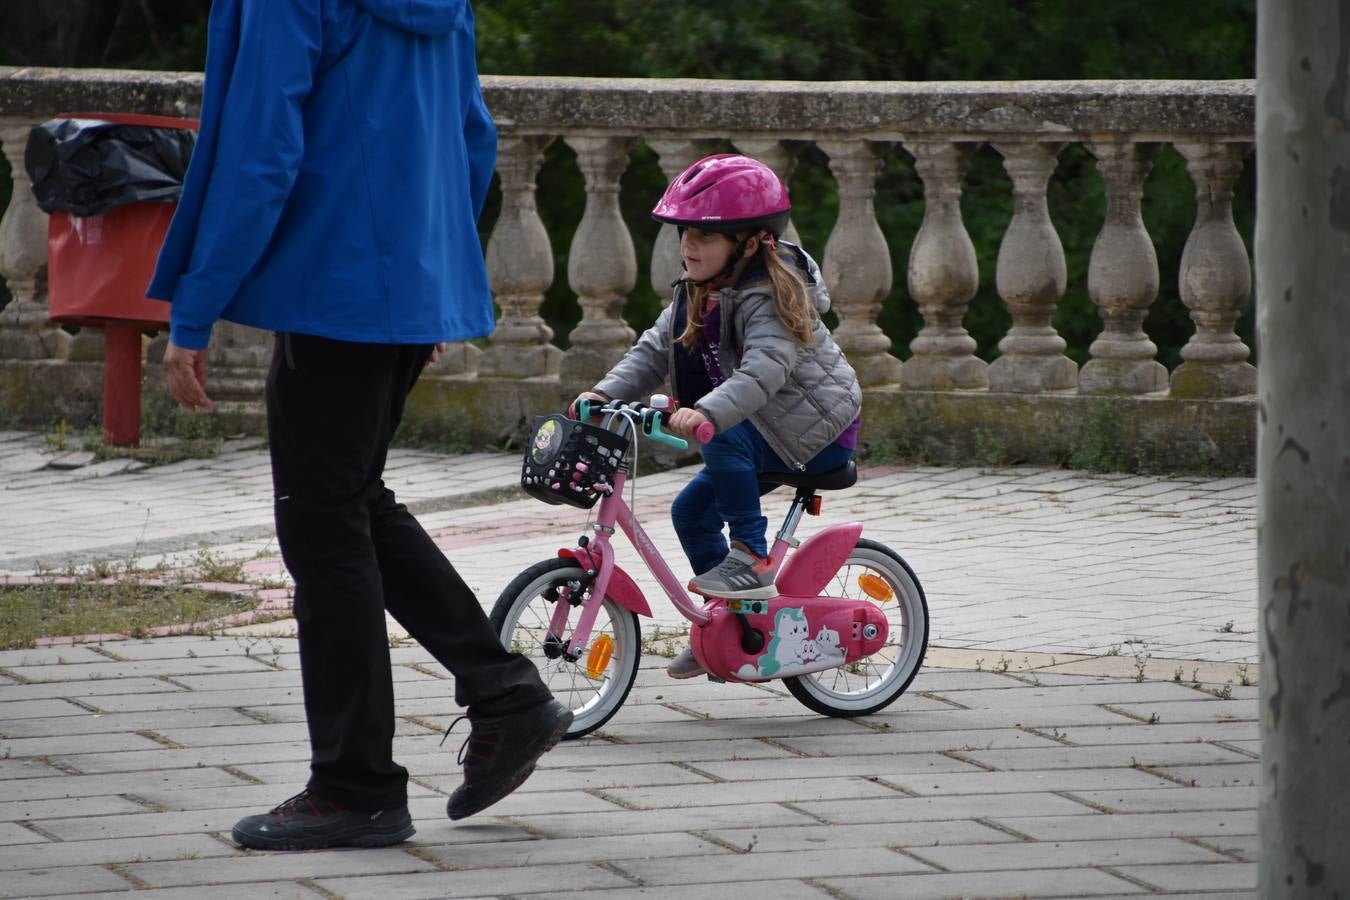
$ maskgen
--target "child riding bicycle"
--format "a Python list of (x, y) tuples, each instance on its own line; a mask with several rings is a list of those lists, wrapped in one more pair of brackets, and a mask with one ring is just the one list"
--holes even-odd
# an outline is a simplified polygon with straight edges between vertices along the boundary
[[(841, 467), (853, 457), (860, 422), (861, 390), (855, 373), (819, 316), (830, 307), (817, 263), (802, 248), (780, 239), (791, 210), (787, 189), (768, 166), (742, 155), (720, 154), (696, 162), (673, 181), (652, 211), (653, 218), (678, 227), (684, 272), (670, 305), (601, 381), (576, 399), (640, 398), (667, 381), (679, 406), (667, 422), (671, 431), (691, 438), (705, 421), (715, 427), (714, 437), (700, 448), (705, 466), (672, 503), (672, 521), (695, 575), (690, 588), (711, 597), (763, 599), (775, 596), (760, 497), (777, 486), (756, 477), (765, 472), (821, 473)], [(705, 671), (688, 648), (667, 669), (672, 678), (693, 678)]]

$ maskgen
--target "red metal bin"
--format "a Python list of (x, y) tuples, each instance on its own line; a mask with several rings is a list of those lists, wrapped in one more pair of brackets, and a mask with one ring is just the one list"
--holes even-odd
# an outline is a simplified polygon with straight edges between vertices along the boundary
[[(176, 204), (146, 202), (123, 205), (98, 215), (79, 217), (60, 211), (50, 213), (48, 240), (48, 282), (50, 318), (57, 322), (105, 329), (103, 425), (105, 443), (117, 446), (135, 446), (139, 440), (141, 405), (141, 333), (150, 330), (164, 330), (168, 323), (169, 305), (144, 296)], [(97, 113), (84, 113), (59, 116), (153, 127), (197, 129), (198, 121), (159, 116)]]

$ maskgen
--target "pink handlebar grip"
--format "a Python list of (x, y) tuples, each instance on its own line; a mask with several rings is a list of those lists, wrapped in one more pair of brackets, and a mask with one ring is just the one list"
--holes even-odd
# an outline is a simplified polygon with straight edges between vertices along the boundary
[(698, 426), (694, 433), (696, 440), (701, 444), (705, 444), (711, 441), (715, 434), (715, 428), (711, 422), (704, 422)]

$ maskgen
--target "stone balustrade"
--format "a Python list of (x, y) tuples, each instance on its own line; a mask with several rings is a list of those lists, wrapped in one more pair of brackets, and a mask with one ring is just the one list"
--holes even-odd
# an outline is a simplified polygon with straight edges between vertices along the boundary
[[(864, 383), (869, 437), (938, 456), (969, 457), (979, 440), (1015, 459), (1061, 461), (1093, 426), (1111, 420), (1111, 440), (1131, 445), (1123, 459), (1247, 469), (1253, 464), (1255, 371), (1234, 326), (1250, 296), (1251, 266), (1232, 216), (1232, 190), (1254, 138), (1253, 82), (1135, 81), (975, 83), (838, 83), (483, 77), (484, 94), (498, 124), (501, 209), (486, 249), (490, 282), (502, 315), (485, 347), (463, 345), (444, 359), (415, 395), (407, 414), (429, 430), (500, 439), (520, 430), (523, 421), (593, 383), (635, 339), (622, 314), (639, 276), (633, 241), (619, 210), (619, 184), (639, 141), (654, 152), (667, 178), (726, 140), (788, 177), (803, 146), (813, 144), (826, 155), (838, 192), (838, 218), (819, 257), (838, 318), (835, 334)], [(68, 335), (45, 320), (44, 305), (45, 225), (19, 164), (27, 129), (61, 111), (113, 110), (191, 116), (200, 104), (200, 76), (180, 73), (0, 68), (0, 143), (13, 171), (14, 192), (0, 227), (0, 271), (14, 298), (0, 315), (0, 415), (29, 419), (51, 417), (32, 372), (71, 366)], [(1107, 211), (1090, 257), (1086, 289), (1104, 324), (1081, 371), (1051, 321), (1067, 286), (1065, 255), (1046, 202), (1059, 153), (1072, 142), (1091, 153), (1104, 186)], [(962, 322), (979, 280), (976, 252), (961, 216), (962, 179), (971, 153), (983, 144), (1000, 154), (1012, 188), (1013, 214), (999, 248), (994, 280), (1013, 322), (991, 364), (979, 358)], [(559, 140), (570, 146), (585, 182), (585, 207), (568, 254), (566, 278), (582, 312), (566, 352), (555, 346), (539, 308), (555, 276), (554, 253), (536, 207), (535, 183), (546, 147)], [(926, 204), (904, 277), (924, 321), (902, 364), (877, 318), (894, 278), (888, 244), (911, 236), (885, 235), (877, 221), (877, 175), (890, 153), (912, 156)], [(1196, 218), (1177, 273), (1162, 273), (1140, 212), (1142, 186), (1163, 143), (1183, 154), (1196, 191)], [(1170, 377), (1142, 326), (1163, 277), (1176, 278), (1195, 331)], [(266, 336), (235, 327), (213, 344), (213, 361), (249, 391), (266, 353)], [(663, 298), (679, 266), (675, 230), (665, 226), (656, 241), (647, 278)]]

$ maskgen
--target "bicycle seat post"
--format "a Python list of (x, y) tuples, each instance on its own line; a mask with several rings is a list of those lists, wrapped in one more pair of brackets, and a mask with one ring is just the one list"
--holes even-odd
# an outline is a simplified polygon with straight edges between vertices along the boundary
[(801, 543), (795, 537), (795, 531), (808, 507), (816, 495), (815, 489), (799, 487), (782, 524), (776, 536), (776, 541), (782, 541), (794, 549)]

